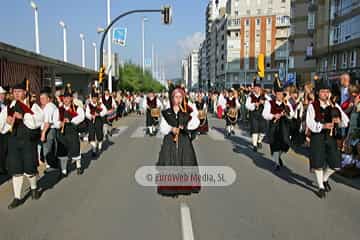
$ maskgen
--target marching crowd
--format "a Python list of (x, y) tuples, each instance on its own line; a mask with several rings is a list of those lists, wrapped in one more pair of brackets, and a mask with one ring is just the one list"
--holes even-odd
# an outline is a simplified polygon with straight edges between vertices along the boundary
[(77, 92), (73, 92), (69, 84), (64, 87), (57, 87), (54, 93), (50, 87), (43, 88), (38, 95), (31, 93), (28, 79), (10, 88), (0, 86), (0, 174), (11, 176), (14, 196), (13, 200), (8, 207), (12, 209), (22, 204), (24, 200), (21, 195), (24, 177), (29, 180), (32, 199), (39, 199), (41, 194), (37, 183), (38, 179), (38, 166), (42, 163), (45, 167), (45, 174), (57, 169), (60, 171), (59, 178), (67, 177), (69, 170), (69, 161), (75, 162), (77, 175), (83, 174), (81, 147), (81, 140), (87, 140), (90, 144), (93, 157), (97, 156), (102, 150), (104, 140), (108, 140), (112, 132), (112, 122), (138, 110), (138, 96), (132, 93), (119, 91), (112, 94), (106, 89), (102, 94), (94, 87), (90, 95), (85, 99), (81, 99)]
[[(132, 112), (146, 116), (146, 133), (150, 136), (154, 136), (160, 131), (164, 137), (157, 165), (162, 166), (175, 165), (198, 166), (192, 142), (198, 134), (206, 134), (209, 130), (208, 114), (213, 113), (220, 119), (224, 119), (224, 133), (227, 138), (235, 134), (235, 127), (248, 125), (252, 141), (252, 148), (255, 153), (261, 148), (265, 138), (269, 144), (275, 171), (279, 171), (284, 165), (281, 156), (294, 147), (308, 147), (310, 154), (310, 168), (315, 174), (318, 187), (318, 196), (323, 199), (331, 189), (328, 179), (335, 172), (346, 166), (360, 167), (360, 86), (350, 79), (350, 75), (345, 73), (341, 76), (340, 85), (329, 85), (329, 82), (315, 76), (314, 81), (307, 83), (300, 89), (293, 85), (283, 86), (277, 75), (271, 89), (264, 88), (254, 79), (253, 85), (219, 92), (188, 92), (184, 85), (176, 86), (169, 81), (168, 92), (157, 94), (153, 92), (145, 94), (119, 91), (111, 93), (106, 89), (102, 94), (94, 87), (88, 97), (84, 99), (71, 89), (70, 85), (58, 89), (53, 93), (51, 88), (45, 86), (38, 95), (31, 94), (27, 80), (10, 88), (0, 88), (0, 174), (12, 176), (14, 198), (8, 209), (16, 208), (24, 202), (21, 195), (24, 176), (29, 180), (32, 199), (38, 199), (41, 195), (37, 185), (39, 163), (45, 165), (45, 173), (58, 168), (60, 178), (67, 177), (69, 170), (69, 160), (76, 163), (76, 171), (79, 176), (83, 173), (80, 142), (86, 140), (90, 143), (92, 155), (96, 156), (102, 151), (104, 140), (108, 140), (112, 132), (112, 122)], [(160, 194), (173, 196), (200, 192), (200, 186), (177, 189), (162, 186), (157, 189)]]

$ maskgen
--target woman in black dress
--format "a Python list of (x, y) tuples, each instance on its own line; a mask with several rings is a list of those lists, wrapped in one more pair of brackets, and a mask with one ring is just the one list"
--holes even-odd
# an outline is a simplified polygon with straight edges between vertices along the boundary
[[(186, 95), (184, 90), (179, 87), (172, 89), (170, 96), (171, 96), (171, 107), (162, 111), (162, 118), (160, 124), (160, 131), (164, 136), (163, 141), (159, 155), (157, 166), (162, 167), (176, 167), (180, 166), (193, 167), (197, 168), (198, 164), (192, 142), (190, 136), (190, 131), (197, 129), (200, 123), (198, 117), (198, 113), (195, 106), (185, 100)], [(200, 184), (195, 183), (186, 186), (179, 184), (179, 186), (169, 185), (158, 185), (158, 193), (164, 196), (169, 196), (176, 197), (179, 195), (188, 195), (192, 193), (198, 193), (200, 190)]]

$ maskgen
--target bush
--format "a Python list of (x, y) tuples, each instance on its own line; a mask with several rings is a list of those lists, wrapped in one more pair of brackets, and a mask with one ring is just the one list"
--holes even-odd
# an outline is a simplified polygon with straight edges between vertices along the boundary
[(160, 84), (157, 80), (154, 79), (150, 71), (146, 70), (144, 74), (141, 67), (130, 62), (128, 62), (121, 66), (119, 68), (120, 80), (118, 85), (119, 89), (130, 91), (141, 92), (148, 92), (152, 90), (156, 92), (160, 92), (164, 90), (164, 86)]

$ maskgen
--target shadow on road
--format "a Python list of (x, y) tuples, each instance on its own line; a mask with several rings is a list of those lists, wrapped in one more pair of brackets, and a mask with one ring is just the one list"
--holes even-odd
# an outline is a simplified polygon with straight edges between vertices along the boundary
[[(273, 161), (265, 157), (263, 153), (259, 152), (254, 152), (252, 149), (252, 144), (238, 136), (227, 137), (227, 139), (230, 140), (233, 146), (233, 152), (243, 154), (250, 158), (256, 166), (269, 172), (283, 180), (291, 184), (297, 185), (316, 194), (316, 187), (313, 183), (313, 181), (292, 171), (292, 170), (285, 166), (279, 171), (274, 171), (275, 166)], [(214, 127), (215, 130), (220, 132), (224, 134), (224, 129)]]

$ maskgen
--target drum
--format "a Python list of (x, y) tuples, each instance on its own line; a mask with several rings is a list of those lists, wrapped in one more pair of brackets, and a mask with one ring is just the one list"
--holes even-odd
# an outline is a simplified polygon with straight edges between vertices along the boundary
[(106, 119), (107, 117), (107, 121), (111, 122), (115, 120), (117, 116), (116, 111), (112, 110), (110, 110), (107, 114)]
[(151, 116), (154, 118), (159, 118), (160, 116), (160, 108), (152, 108), (151, 111)]
[(203, 110), (198, 110), (198, 116), (199, 120), (203, 120), (206, 119), (206, 112)]
[(227, 116), (230, 118), (237, 118), (237, 109), (235, 108), (230, 108), (228, 112), (227, 111)]

